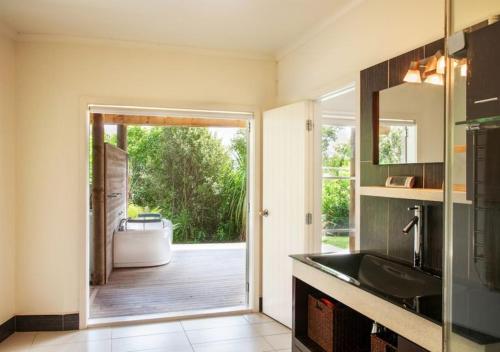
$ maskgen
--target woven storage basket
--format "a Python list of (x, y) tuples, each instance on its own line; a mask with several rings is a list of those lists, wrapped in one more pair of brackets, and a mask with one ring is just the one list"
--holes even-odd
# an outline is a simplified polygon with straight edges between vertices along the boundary
[(397, 348), (395, 347), (391, 344), (380, 337), (372, 333), (371, 338), (371, 352), (397, 352)]
[(308, 337), (312, 340), (326, 352), (366, 352), (370, 351), (370, 342), (369, 335), (371, 326), (371, 322), (354, 311), (340, 304), (335, 304), (332, 308), (313, 296), (309, 294), (308, 301)]

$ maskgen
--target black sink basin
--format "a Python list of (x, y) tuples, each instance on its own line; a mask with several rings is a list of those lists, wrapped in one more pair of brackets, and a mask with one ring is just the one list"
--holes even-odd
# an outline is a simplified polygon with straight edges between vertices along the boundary
[(418, 269), (392, 258), (369, 252), (357, 252), (346, 254), (328, 254), (292, 256), (294, 258), (328, 273), (336, 277), (359, 287), (389, 301), (426, 317), (436, 322), (441, 323), (442, 299), (442, 282), (441, 278)]

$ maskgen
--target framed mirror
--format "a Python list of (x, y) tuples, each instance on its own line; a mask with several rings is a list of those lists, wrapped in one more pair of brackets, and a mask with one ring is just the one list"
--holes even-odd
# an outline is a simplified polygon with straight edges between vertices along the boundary
[(378, 92), (378, 104), (374, 105), (375, 110), (378, 106), (378, 111), (374, 111), (374, 118), (379, 119), (374, 125), (376, 129), (378, 125), (378, 133), (374, 133), (374, 150), (378, 150), (378, 165), (396, 164), (427, 163), (444, 162), (444, 115), (445, 101), (444, 86), (423, 82), (419, 83), (404, 83)]

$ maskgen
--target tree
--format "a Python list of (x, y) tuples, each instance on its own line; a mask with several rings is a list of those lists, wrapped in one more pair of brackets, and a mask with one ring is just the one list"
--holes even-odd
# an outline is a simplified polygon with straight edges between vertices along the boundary
[[(335, 179), (333, 180), (323, 179), (323, 186), (322, 209), (324, 227), (330, 229), (349, 228), (349, 223), (350, 185), (349, 179)], [(339, 141), (339, 137), (342, 127), (327, 126), (322, 128), (322, 139), (321, 143), (322, 149), (323, 167), (327, 169), (329, 174), (333, 176), (342, 176), (346, 177), (350, 176), (350, 164), (352, 157), (352, 149), (349, 143)]]
[(379, 147), (379, 164), (396, 164), (400, 163), (405, 162), (402, 158), (403, 152), (404, 141), (406, 133), (406, 128), (396, 128), (393, 126), (386, 135), (380, 136)]
[(244, 240), (246, 232), (246, 137), (239, 133), (232, 142), (229, 151), (205, 128), (169, 127), (165, 128), (152, 128), (130, 127), (128, 133), (132, 202), (136, 205), (149, 208), (159, 208), (163, 216), (171, 219), (174, 224), (174, 242), (204, 242)]

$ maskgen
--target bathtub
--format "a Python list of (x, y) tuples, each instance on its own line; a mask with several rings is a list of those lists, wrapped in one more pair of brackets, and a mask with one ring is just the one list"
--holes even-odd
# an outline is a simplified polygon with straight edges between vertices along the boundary
[(172, 246), (173, 228), (172, 224), (168, 219), (163, 219), (156, 214), (142, 214), (136, 219), (123, 219), (118, 230), (114, 235), (113, 242), (113, 263), (115, 268), (134, 267), (146, 267), (163, 265), (169, 263), (172, 255), (171, 244)]

